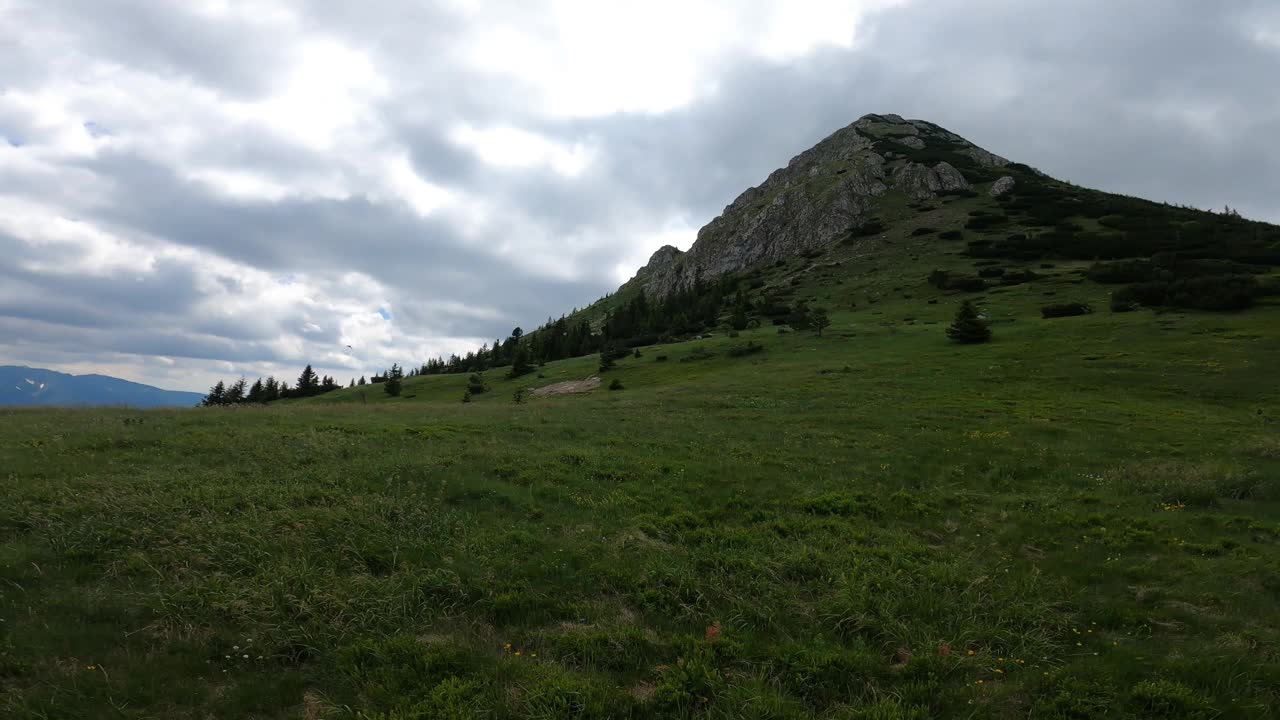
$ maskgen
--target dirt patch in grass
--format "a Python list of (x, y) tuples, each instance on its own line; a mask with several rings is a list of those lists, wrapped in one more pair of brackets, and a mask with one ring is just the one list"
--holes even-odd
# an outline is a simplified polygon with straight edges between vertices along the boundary
[(531, 393), (532, 397), (547, 397), (551, 396), (586, 393), (593, 391), (601, 385), (601, 379), (597, 376), (592, 376), (582, 380), (561, 382), (534, 389)]

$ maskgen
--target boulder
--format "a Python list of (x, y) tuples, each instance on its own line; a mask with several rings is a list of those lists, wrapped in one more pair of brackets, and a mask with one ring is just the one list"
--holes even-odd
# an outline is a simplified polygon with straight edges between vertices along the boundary
[(1015, 184), (1014, 178), (1010, 176), (1003, 176), (994, 182), (991, 187), (989, 192), (992, 197), (997, 197), (1011, 191)]

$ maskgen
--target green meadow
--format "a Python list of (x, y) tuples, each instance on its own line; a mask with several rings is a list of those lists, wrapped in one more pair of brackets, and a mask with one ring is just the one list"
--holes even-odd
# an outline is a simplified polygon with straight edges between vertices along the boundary
[[(1108, 289), (1082, 278), (1083, 264), (1061, 263), (1039, 281), (966, 296), (938, 291), (924, 281), (931, 268), (972, 268), (960, 245), (904, 234), (879, 255), (852, 246), (773, 268), (771, 278), (832, 312), (824, 336), (765, 327), (648, 348), (620, 361), (593, 393), (514, 401), (514, 391), (597, 374), (598, 357), (553, 362), (516, 381), (490, 370), (488, 391), (462, 403), (466, 375), (408, 377), (399, 399), (370, 386), (266, 406), (141, 412), (122, 409), (0, 411), (0, 716), (8, 718), (870, 718), (1272, 718), (1280, 701), (1280, 310), (1273, 299), (1246, 313), (1107, 312)], [(950, 344), (943, 333), (962, 297), (972, 297), (990, 320), (995, 340), (975, 347)], [(1095, 314), (1044, 320), (1039, 306), (1058, 301), (1090, 302)], [(963, 201), (921, 221), (946, 226)], [(764, 351), (731, 353), (749, 340)]]

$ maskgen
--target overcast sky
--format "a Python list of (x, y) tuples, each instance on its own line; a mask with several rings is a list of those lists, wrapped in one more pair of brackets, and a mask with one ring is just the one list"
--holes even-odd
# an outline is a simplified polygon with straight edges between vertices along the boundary
[(743, 190), (834, 130), (871, 111), (931, 120), (988, 149), (1079, 184), (1207, 208), (1229, 204), (1251, 217), (1280, 222), (1280, 4), (1273, 1), (1109, 0), (649, 0), (645, 2), (492, 0), (0, 0), (0, 363), (104, 373), (176, 389), (204, 390), (218, 377), (296, 376), (305, 362), (340, 380), (474, 346), (588, 303), (618, 286), (663, 243), (688, 248), (698, 229)]

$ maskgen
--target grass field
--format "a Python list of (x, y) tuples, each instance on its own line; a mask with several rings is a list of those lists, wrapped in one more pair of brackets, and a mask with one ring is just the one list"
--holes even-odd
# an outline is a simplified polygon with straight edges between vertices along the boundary
[[(997, 339), (976, 348), (948, 345), (942, 333), (959, 300), (923, 283), (928, 267), (971, 266), (943, 243), (895, 244), (921, 273), (865, 272), (893, 258), (859, 257), (856, 248), (778, 270), (798, 278), (795, 291), (834, 309), (826, 337), (764, 329), (644, 350), (610, 373), (625, 389), (513, 403), (513, 390), (592, 375), (595, 357), (553, 363), (515, 382), (490, 372), (490, 391), (463, 405), (464, 376), (411, 377), (397, 400), (372, 387), (268, 407), (144, 412), (121, 410), (0, 410), (0, 716), (16, 718), (935, 718), (1270, 718), (1280, 701), (1280, 307), (1227, 315), (1141, 312), (1040, 320), (1045, 297), (1105, 305), (1105, 288), (1077, 280), (1066, 264), (1042, 282), (988, 292), (981, 300)], [(751, 339), (766, 346), (760, 354), (731, 358), (727, 346)]]

